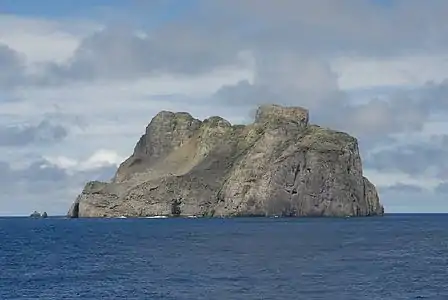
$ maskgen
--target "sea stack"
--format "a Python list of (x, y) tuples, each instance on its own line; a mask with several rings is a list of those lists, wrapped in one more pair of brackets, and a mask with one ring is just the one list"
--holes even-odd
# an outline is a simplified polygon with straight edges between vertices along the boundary
[(41, 216), (41, 214), (39, 212), (35, 211), (29, 216), (32, 218), (40, 218)]
[(300, 107), (285, 107), (277, 105), (263, 105), (258, 108), (254, 122), (248, 125), (234, 125), (222, 118), (215, 116), (201, 121), (184, 112), (161, 111), (153, 118), (135, 147), (132, 155), (121, 164), (111, 182), (88, 182), (67, 213), (69, 217), (109, 217), (186, 216), (230, 217), (235, 216), (285, 216), (290, 217), (313, 216), (368, 216), (383, 215), (384, 210), (375, 187), (363, 174), (357, 139), (345, 133), (309, 124), (309, 111)]
[(42, 213), (42, 214), (37, 211), (34, 211), (30, 216), (30, 217), (35, 218), (47, 218), (48, 216), (49, 215), (45, 212)]

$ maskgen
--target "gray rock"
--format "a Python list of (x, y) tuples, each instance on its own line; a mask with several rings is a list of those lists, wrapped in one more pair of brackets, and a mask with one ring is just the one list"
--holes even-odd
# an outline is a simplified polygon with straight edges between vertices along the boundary
[(30, 217), (35, 218), (40, 218), (41, 216), (41, 214), (39, 212), (35, 211), (30, 215)]
[(49, 215), (45, 212), (42, 213), (42, 214), (36, 211), (34, 211), (30, 216), (30, 217), (35, 218), (47, 218), (48, 216)]
[(357, 139), (345, 133), (308, 124), (309, 115), (307, 110), (299, 107), (284, 107), (276, 105), (263, 105), (257, 111), (255, 122), (249, 125), (233, 125), (219, 117), (211, 117), (201, 122), (187, 113), (175, 113), (163, 111), (155, 116), (135, 147), (134, 152), (118, 169), (114, 179), (109, 183), (93, 181), (87, 184), (68, 212), (68, 217), (116, 217), (120, 216), (139, 217), (160, 215), (175, 216), (212, 216), (216, 217), (239, 216), (363, 216), (382, 215), (385, 211), (380, 203), (375, 186), (363, 176)]

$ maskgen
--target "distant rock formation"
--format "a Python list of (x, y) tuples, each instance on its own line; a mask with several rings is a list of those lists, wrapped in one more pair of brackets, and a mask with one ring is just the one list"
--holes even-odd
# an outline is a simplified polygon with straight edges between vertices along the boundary
[(68, 212), (68, 217), (171, 216), (209, 216), (213, 217), (242, 216), (363, 216), (383, 215), (384, 210), (380, 203), (375, 186), (362, 175), (362, 166), (356, 138), (345, 133), (308, 124), (309, 115), (306, 109), (299, 107), (284, 107), (276, 105), (263, 105), (258, 108), (254, 123), (247, 125), (233, 125), (220, 117), (211, 117), (203, 121), (197, 120), (187, 113), (162, 111), (153, 118), (135, 147), (133, 154), (121, 164), (112, 182), (108, 183), (93, 181), (87, 184)]
[(39, 212), (35, 211), (30, 215), (30, 217), (35, 218), (41, 218), (41, 214)]
[(48, 216), (47, 212), (43, 212), (41, 216), (43, 218), (47, 218)]

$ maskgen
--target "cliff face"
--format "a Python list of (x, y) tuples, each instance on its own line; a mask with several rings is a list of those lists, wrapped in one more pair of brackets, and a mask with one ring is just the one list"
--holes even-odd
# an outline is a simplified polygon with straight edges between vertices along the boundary
[(212, 117), (201, 122), (187, 113), (175, 113), (163, 111), (155, 116), (138, 142), (132, 155), (121, 164), (111, 183), (89, 182), (67, 213), (71, 217), (151, 216), (157, 215), (180, 216), (194, 215), (204, 216), (359, 216), (382, 215), (384, 211), (375, 188), (362, 174), (362, 167), (356, 139), (344, 133), (308, 124), (308, 111), (302, 108), (268, 105), (259, 107), (254, 123), (246, 126), (234, 125), (219, 117)]

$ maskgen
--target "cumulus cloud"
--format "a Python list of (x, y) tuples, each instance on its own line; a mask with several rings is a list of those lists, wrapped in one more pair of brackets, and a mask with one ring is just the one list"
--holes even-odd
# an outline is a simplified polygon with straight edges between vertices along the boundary
[(113, 176), (118, 165), (113, 161), (114, 157), (111, 152), (103, 151), (93, 154), (86, 162), (77, 163), (83, 167), (75, 168), (71, 164), (69, 167), (59, 161), (56, 163), (45, 158), (41, 158), (25, 166), (18, 168), (12, 168), (8, 162), (4, 161), (0, 161), (0, 185), (3, 195), (0, 199), (0, 215), (9, 214), (17, 215), (29, 213), (35, 210), (46, 211), (52, 215), (65, 213), (67, 209), (67, 205), (74, 200), (76, 196), (80, 193), (85, 183), (90, 180), (94, 180), (109, 181)]
[(425, 84), (429, 81), (441, 82), (447, 77), (448, 61), (448, 56), (441, 54), (429, 54), (422, 51), (424, 53), (406, 54), (398, 57), (386, 58), (355, 56), (343, 56), (332, 61), (331, 66), (337, 71), (339, 84), (342, 89), (370, 89), (374, 88), (379, 89), (393, 90), (399, 87), (403, 88), (420, 86)]
[(448, 182), (444, 182), (440, 184), (436, 187), (435, 192), (441, 194), (445, 195), (448, 194)]
[(61, 19), (57, 20), (52, 20), (44, 18), (14, 15), (0, 14), (0, 43), (7, 45), (12, 49), (23, 54), (29, 63), (61, 62), (65, 61), (73, 54), (74, 50), (78, 47), (80, 39), (89, 34), (95, 29), (99, 29), (102, 27), (94, 21), (72, 19), (68, 20)]
[(48, 157), (45, 158), (47, 161), (61, 169), (65, 170), (69, 173), (78, 172), (83, 172), (98, 169), (105, 167), (113, 167), (117, 168), (121, 162), (123, 162), (125, 159), (112, 150), (100, 149), (84, 160), (79, 160), (71, 158), (65, 157), (67, 156)]
[[(149, 73), (173, 73), (189, 75), (206, 72), (222, 67), (237, 66), (241, 67), (244, 60), (240, 55), (246, 51), (257, 52), (263, 51), (274, 59), (265, 59), (264, 64), (278, 63), (281, 58), (284, 63), (302, 58), (305, 63), (308, 57), (337, 59), (341, 56), (382, 57), (395, 57), (403, 53), (433, 50), (430, 46), (436, 44), (439, 50), (444, 44), (443, 36), (447, 29), (441, 26), (443, 17), (439, 12), (447, 6), (443, 2), (432, 2), (432, 6), (422, 5), (415, 1), (404, 3), (399, 1), (387, 9), (367, 1), (344, 0), (336, 5), (331, 1), (321, 0), (312, 2), (283, 0), (276, 2), (263, 1), (263, 5), (255, 1), (245, 1), (237, 4), (219, 0), (212, 3), (208, 1), (198, 1), (197, 9), (182, 18), (166, 23), (151, 31), (126, 26), (122, 23), (101, 28), (79, 40), (64, 38), (72, 41), (70, 46), (66, 45), (63, 53), (73, 52), (69, 58), (47, 66), (47, 74), (40, 80), (52, 82), (63, 79), (122, 78), (145, 76)], [(432, 17), (416, 18), (409, 12), (415, 11)], [(46, 31), (54, 25), (45, 24)], [(287, 78), (289, 74), (282, 74), (282, 78)], [(301, 81), (306, 81), (305, 74)]]
[(283, 104), (301, 104), (311, 109), (320, 107), (323, 103), (330, 105), (334, 102), (340, 100), (339, 90), (336, 76), (325, 62), (318, 61), (312, 58), (300, 57), (289, 54), (277, 54), (258, 52), (253, 56), (254, 72), (254, 76), (252, 82), (247, 81), (241, 81), (233, 86), (225, 86), (216, 92), (217, 99), (233, 105), (256, 105), (261, 103), (272, 102)]
[(432, 176), (441, 179), (448, 179), (447, 173), (448, 165), (448, 135), (443, 135), (439, 136), (434, 136), (430, 137), (428, 142), (423, 142), (416, 144), (406, 144), (396, 147), (376, 152), (371, 154), (365, 158), (365, 166), (369, 168), (376, 169), (382, 171), (399, 171), (410, 175), (416, 177)]
[[(392, 1), (387, 5), (381, 5), (373, 1), (344, 0), (336, 2), (329, 0), (305, 1), (280, 0), (274, 2), (267, 0), (254, 0), (244, 1), (236, 4), (223, 0), (213, 2), (202, 0), (203, 12), (213, 16), (208, 19), (216, 18), (220, 21), (211, 22), (221, 29), (224, 23), (231, 30), (237, 30), (245, 25), (247, 29), (243, 38), (251, 39), (258, 47), (273, 51), (284, 48), (298, 52), (315, 53), (323, 55), (333, 54), (339, 52), (361, 53), (367, 56), (377, 57), (384, 55), (390, 56), (419, 49), (446, 46), (446, 39), (444, 35), (448, 29), (444, 23), (444, 16), (442, 12), (448, 7), (447, 3), (442, 0), (431, 1), (430, 5), (417, 0), (398, 0)], [(212, 31), (216, 28), (208, 26)], [(248, 30), (253, 35), (247, 34)]]
[(394, 192), (407, 194), (412, 193), (421, 193), (426, 191), (425, 189), (419, 186), (408, 184), (401, 183), (397, 183), (397, 184), (389, 186), (383, 187), (379, 186), (379, 192), (382, 193)]
[[(237, 48), (226, 49), (232, 44), (220, 43), (218, 37), (208, 36), (202, 36), (200, 32), (186, 32), (179, 28), (167, 28), (153, 35), (123, 27), (112, 26), (98, 31), (83, 39), (72, 55), (66, 62), (49, 64), (40, 80), (44, 83), (53, 83), (63, 80), (69, 81), (78, 80), (82, 81), (96, 79), (133, 79), (148, 76), (168, 74), (193, 75), (211, 72), (220, 67), (243, 67), (245, 62)], [(221, 44), (219, 51), (215, 51), (218, 47), (217, 43)]]
[(45, 83), (50, 83), (49, 76), (46, 72), (47, 66), (57, 62), (61, 63), (69, 58), (78, 46), (81, 38), (99, 27), (96, 23), (85, 21), (81, 22), (75, 21), (65, 22), (61, 20), (57, 21), (42, 19), (0, 14), (0, 88), (4, 90), (10, 90), (15, 88)]
[(16, 51), (4, 44), (0, 43), (0, 88), (7, 89), (20, 83), (23, 81), (25, 74), (25, 58)]
[(49, 120), (44, 120), (39, 123), (33, 125), (27, 124), (23, 124), (0, 127), (0, 146), (10, 146), (21, 147), (34, 144), (56, 143), (67, 137), (68, 133), (67, 129), (61, 125), (57, 124), (52, 124)]
[(62, 158), (41, 158), (19, 168), (12, 168), (9, 162), (4, 161), (0, 161), (0, 176), (3, 188), (7, 188), (12, 183), (28, 182), (29, 183), (41, 182), (54, 183), (56, 184), (61, 182), (66, 183), (72, 179), (79, 182), (81, 173), (81, 181), (85, 180), (84, 176), (93, 176), (93, 179), (106, 180), (111, 179), (119, 164), (122, 160), (115, 157), (116, 154), (111, 151), (106, 151), (102, 150), (95, 153), (85, 161), (76, 161), (72, 159)]
[(283, 56), (277, 61), (268, 56), (269, 64), (263, 63), (264, 57), (255, 57), (256, 68), (253, 82), (245, 80), (233, 85), (224, 86), (215, 93), (214, 100), (231, 105), (247, 107), (272, 102), (289, 105), (300, 105), (310, 109), (311, 118), (313, 122), (347, 131), (363, 139), (375, 140), (387, 138), (389, 134), (397, 133), (421, 131), (425, 123), (429, 121), (432, 113), (441, 112), (441, 104), (446, 96), (439, 92), (438, 99), (431, 95), (431, 102), (428, 104), (428, 97), (444, 86), (445, 82), (426, 88), (426, 92), (420, 91), (421, 95), (414, 95), (410, 92), (392, 93), (385, 99), (373, 98), (363, 103), (359, 103), (346, 91), (341, 90), (338, 85), (338, 77), (328, 65), (320, 61), (306, 60), (298, 60), (293, 57), (287, 59), (282, 63)]

